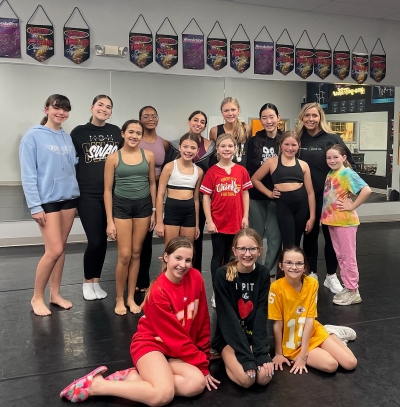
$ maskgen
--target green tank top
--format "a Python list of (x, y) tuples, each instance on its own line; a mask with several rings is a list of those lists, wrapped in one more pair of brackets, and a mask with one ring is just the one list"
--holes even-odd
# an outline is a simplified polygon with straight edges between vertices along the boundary
[(121, 156), (121, 150), (118, 150), (118, 164), (115, 170), (115, 180), (114, 193), (120, 197), (132, 200), (144, 198), (150, 194), (149, 181), (149, 165), (146, 159), (143, 149), (140, 149), (142, 156), (142, 160), (139, 164), (129, 165), (124, 163)]

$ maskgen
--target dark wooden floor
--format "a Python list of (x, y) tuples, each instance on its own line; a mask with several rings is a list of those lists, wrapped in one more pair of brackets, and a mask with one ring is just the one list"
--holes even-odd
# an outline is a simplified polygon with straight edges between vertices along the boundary
[[(103, 287), (110, 295), (103, 301), (86, 302), (81, 296), (83, 244), (69, 245), (62, 286), (62, 294), (73, 301), (74, 307), (68, 311), (52, 307), (52, 317), (42, 318), (33, 316), (30, 306), (35, 269), (42, 252), (42, 247), (28, 247), (0, 249), (0, 407), (22, 407), (65, 406), (68, 402), (58, 399), (59, 391), (76, 378), (81, 376), (99, 365), (107, 365), (110, 371), (131, 367), (129, 345), (139, 317), (131, 314), (124, 317), (116, 316), (113, 311), (115, 296), (113, 277), (116, 259), (115, 245), (110, 244), (103, 275)], [(213, 363), (211, 373), (221, 381), (220, 388), (212, 393), (206, 392), (194, 399), (175, 398), (171, 406), (256, 406), (292, 407), (303, 406), (395, 407), (400, 405), (400, 300), (400, 223), (378, 223), (361, 225), (358, 235), (358, 256), (360, 271), (360, 290), (363, 300), (361, 304), (345, 307), (333, 306), (331, 293), (320, 284), (318, 308), (320, 322), (350, 326), (356, 330), (358, 336), (356, 341), (348, 344), (360, 362), (355, 372), (339, 371), (335, 374), (326, 374), (310, 369), (309, 373), (298, 376), (289, 375), (288, 369), (277, 373), (267, 388), (254, 387), (247, 390), (242, 389), (230, 382), (220, 361)], [(138, 405), (110, 397), (87, 400), (84, 405), (96, 407)], [(204, 277), (210, 293), (210, 279), (209, 266), (211, 246), (207, 240), (204, 261)], [(162, 251), (161, 243), (154, 240), (154, 259)], [(324, 266), (321, 253), (320, 270), (320, 282), (324, 277)], [(154, 264), (151, 276), (156, 276), (158, 264)], [(272, 345), (271, 331), (268, 340)], [(215, 317), (213, 309), (210, 316)]]

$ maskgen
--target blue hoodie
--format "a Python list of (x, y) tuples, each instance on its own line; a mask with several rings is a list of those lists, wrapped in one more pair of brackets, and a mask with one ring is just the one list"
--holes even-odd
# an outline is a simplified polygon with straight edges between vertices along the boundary
[(77, 198), (79, 197), (79, 189), (75, 173), (76, 153), (70, 136), (61, 129), (57, 132), (45, 126), (35, 126), (30, 129), (22, 139), (19, 150), (22, 184), (28, 206), (32, 214), (38, 213), (43, 211), (41, 205), (46, 203), (62, 201)]

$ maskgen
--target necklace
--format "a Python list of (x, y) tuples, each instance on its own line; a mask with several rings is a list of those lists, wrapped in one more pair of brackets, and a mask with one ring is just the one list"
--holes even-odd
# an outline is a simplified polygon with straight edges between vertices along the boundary
[(238, 146), (236, 153), (236, 160), (237, 162), (241, 162), (242, 160), (242, 156), (246, 155), (245, 154), (244, 147), (245, 144), (244, 143), (240, 143)]

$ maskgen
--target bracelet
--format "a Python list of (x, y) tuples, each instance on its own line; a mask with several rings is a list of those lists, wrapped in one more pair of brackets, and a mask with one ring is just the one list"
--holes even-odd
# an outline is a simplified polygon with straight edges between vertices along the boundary
[(306, 362), (308, 358), (308, 354), (304, 359), (303, 357), (299, 355), (301, 359), (302, 359)]
[(154, 213), (156, 210), (156, 208), (153, 207), (152, 210)]

